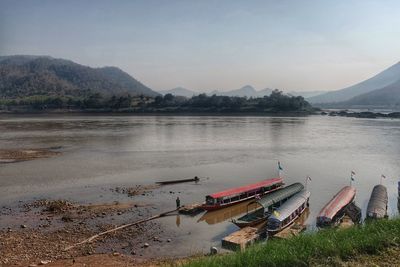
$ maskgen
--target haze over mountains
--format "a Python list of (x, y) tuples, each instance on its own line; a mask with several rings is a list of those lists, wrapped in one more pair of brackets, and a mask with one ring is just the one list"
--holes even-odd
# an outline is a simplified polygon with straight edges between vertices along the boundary
[[(154, 97), (160, 94), (141, 83), (117, 67), (111, 67), (93, 68), (75, 63), (69, 60), (52, 58), (48, 56), (0, 56), (0, 98), (19, 98), (37, 95), (54, 96), (66, 96), (79, 97), (97, 93), (108, 96), (115, 95), (142, 95)], [(327, 92), (319, 91), (299, 91), (283, 92), (289, 95), (304, 97), (315, 106), (327, 107), (331, 106), (342, 107), (400, 107), (400, 62), (368, 79), (349, 87), (339, 90)], [(205, 94), (209, 95), (249, 97), (256, 98), (271, 94), (272, 89), (268, 88), (257, 90), (249, 84), (238, 89), (226, 91), (214, 90)], [(184, 96), (189, 98), (195, 95), (199, 95), (203, 91), (196, 91), (180, 87), (159, 92), (164, 95), (168, 93), (178, 96)]]
[[(386, 102), (383, 100), (387, 98), (389, 91), (394, 93), (399, 86), (400, 76), (400, 62), (366, 80), (349, 87), (340, 90), (328, 92), (323, 94), (308, 98), (307, 100), (314, 104), (333, 103), (351, 104), (356, 103), (359, 105), (392, 105), (394, 101)], [(375, 101), (371, 98), (373, 95), (376, 99)], [(363, 99), (368, 102), (362, 103)], [(386, 90), (379, 91), (384, 88)]]
[(136, 95), (157, 96), (159, 94), (144, 85), (120, 69), (115, 67), (111, 67), (93, 68), (81, 65), (65, 59), (58, 59), (47, 56), (0, 56), (0, 97), (5, 98), (11, 98), (24, 97), (36, 95), (59, 96), (71, 96), (78, 97), (96, 93), (100, 93), (104, 95), (122, 95), (127, 94)]
[[(206, 93), (208, 95), (228, 96), (249, 97), (262, 97), (266, 95), (270, 95), (273, 90), (269, 88), (261, 89), (262, 90), (257, 90), (249, 84), (238, 89), (226, 91), (213, 90), (212, 92), (196, 91), (192, 90), (181, 87), (174, 88), (169, 90), (163, 90), (158, 92), (164, 95), (170, 93), (174, 95), (179, 96), (192, 97), (193, 95), (197, 95), (202, 93)], [(294, 96), (299, 96), (308, 97), (317, 95), (322, 93), (325, 91), (308, 91), (302, 92), (293, 91), (286, 93)]]

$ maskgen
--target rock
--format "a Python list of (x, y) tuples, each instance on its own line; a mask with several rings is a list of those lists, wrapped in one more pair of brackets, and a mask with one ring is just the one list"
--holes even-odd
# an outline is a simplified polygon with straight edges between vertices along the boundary
[(119, 256), (120, 254), (121, 253), (115, 252), (111, 255), (115, 256)]
[(136, 255), (136, 251), (134, 250), (132, 251), (131, 252), (132, 255)]
[(19, 227), (23, 228), (27, 228), (27, 226), (23, 224)]
[(122, 212), (118, 212), (117, 215), (122, 215)]
[(167, 242), (171, 242), (172, 240), (171, 239), (167, 239)]
[(37, 267), (37, 264), (30, 264), (29, 267)]
[(144, 247), (146, 248), (150, 246), (149, 245), (148, 243), (144, 243)]
[(48, 260), (41, 260), (39, 263), (39, 265), (45, 265), (50, 263), (52, 261)]

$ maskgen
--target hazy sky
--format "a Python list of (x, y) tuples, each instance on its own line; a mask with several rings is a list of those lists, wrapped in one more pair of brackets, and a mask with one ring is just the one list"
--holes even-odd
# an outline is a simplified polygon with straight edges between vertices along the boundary
[(324, 90), (339, 89), (369, 77), (400, 60), (400, 1), (337, 0), (333, 1), (324, 0), (314, 1), (303, 0), (247, 1), (207, 1), (203, 0), (193, 1), (152, 0), (132, 1), (84, 1), (0, 0), (0, 55), (25, 54), (47, 55), (69, 59), (85, 65), (94, 66), (114, 65), (124, 70), (153, 89), (166, 89), (178, 86), (199, 90), (234, 89), (249, 84), (261, 89), (266, 87), (290, 90)]

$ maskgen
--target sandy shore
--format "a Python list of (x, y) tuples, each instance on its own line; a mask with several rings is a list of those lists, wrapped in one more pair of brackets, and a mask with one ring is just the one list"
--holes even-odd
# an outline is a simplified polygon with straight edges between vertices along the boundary
[(50, 148), (46, 149), (46, 148), (24, 149), (0, 149), (0, 163), (12, 163), (30, 160), (38, 159), (43, 158), (47, 158), (59, 155), (62, 152), (56, 151), (60, 148), (56, 147), (53, 147), (55, 148)]

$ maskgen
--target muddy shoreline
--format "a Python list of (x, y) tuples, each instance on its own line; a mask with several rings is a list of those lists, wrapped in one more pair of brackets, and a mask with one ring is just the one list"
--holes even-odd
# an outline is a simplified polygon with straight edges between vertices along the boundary
[[(67, 247), (75, 244), (97, 233), (111, 229), (124, 222), (134, 222), (150, 216), (153, 212), (152, 206), (144, 203), (130, 202), (122, 203), (116, 202), (112, 203), (83, 205), (63, 200), (49, 200), (43, 199), (27, 203), (19, 203), (18, 207), (12, 208), (4, 206), (0, 208), (1, 219), (9, 226), (0, 229), (0, 266), (7, 266), (17, 265), (28, 266), (43, 265), (43, 263), (55, 266), (73, 263), (78, 259), (82, 262), (89, 260), (96, 262), (97, 258), (110, 260), (110, 266), (118, 266), (118, 261), (122, 266), (153, 263), (164, 259), (155, 257), (147, 257), (144, 252), (156, 250), (164, 243), (173, 242), (171, 236), (165, 235), (165, 229), (156, 221), (151, 221), (117, 231), (98, 238), (95, 241), (80, 245), (65, 252)], [(120, 257), (124, 260), (116, 259)]]

